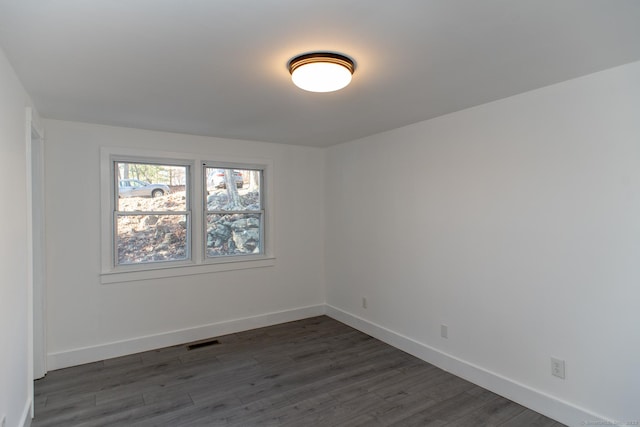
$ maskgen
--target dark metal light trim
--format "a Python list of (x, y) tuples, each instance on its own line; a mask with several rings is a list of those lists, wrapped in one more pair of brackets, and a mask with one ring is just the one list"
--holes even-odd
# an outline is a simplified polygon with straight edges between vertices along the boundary
[(299, 67), (308, 64), (321, 62), (338, 64), (348, 69), (352, 75), (355, 69), (353, 60), (343, 55), (329, 52), (314, 52), (301, 55), (294, 58), (289, 61), (289, 70), (291, 74)]

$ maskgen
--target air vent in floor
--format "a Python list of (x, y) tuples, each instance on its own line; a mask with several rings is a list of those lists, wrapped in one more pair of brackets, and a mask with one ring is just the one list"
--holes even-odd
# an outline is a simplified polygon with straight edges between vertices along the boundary
[(203, 341), (194, 343), (187, 345), (187, 349), (189, 350), (193, 350), (201, 348), (215, 345), (219, 344), (219, 340), (206, 340), (208, 341)]

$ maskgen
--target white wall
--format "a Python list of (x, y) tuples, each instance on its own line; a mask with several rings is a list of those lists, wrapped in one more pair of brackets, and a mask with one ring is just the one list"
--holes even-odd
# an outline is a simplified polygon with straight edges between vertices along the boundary
[(6, 415), (6, 426), (18, 426), (29, 418), (29, 408), (31, 401), (28, 385), (29, 369), (27, 365), (28, 357), (28, 323), (27, 228), (26, 137), (25, 131), (26, 127), (25, 107), (30, 106), (30, 100), (6, 58), (4, 53), (0, 48), (0, 180), (3, 184), (2, 203), (0, 211), (0, 347), (0, 419)]
[[(471, 378), (484, 378), (485, 386), (502, 391), (572, 425), (591, 420), (594, 413), (615, 420), (640, 420), (640, 306), (640, 62), (620, 67), (331, 148), (327, 152), (327, 301), (345, 318), (420, 349), (437, 362)], [(550, 356), (567, 360), (565, 381), (550, 375)], [(440, 324), (449, 326), (449, 339), (440, 338)], [(361, 307), (361, 297), (368, 298), (368, 309)], [(587, 412), (591, 419), (578, 419)]]
[[(44, 120), (47, 129), (46, 172), (47, 212), (48, 348), (51, 369), (166, 345), (209, 337), (222, 332), (249, 328), (322, 313), (324, 306), (324, 152), (319, 149), (245, 141), (221, 139), (49, 120)], [(204, 154), (215, 160), (215, 156), (265, 158), (273, 161), (275, 186), (275, 241), (276, 265), (270, 267), (133, 282), (100, 284), (100, 146), (109, 146)]]

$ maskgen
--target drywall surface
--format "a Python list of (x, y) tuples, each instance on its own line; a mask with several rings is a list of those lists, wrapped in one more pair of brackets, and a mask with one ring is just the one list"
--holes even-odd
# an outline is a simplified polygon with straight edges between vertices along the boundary
[[(542, 394), (613, 421), (639, 421), (640, 371), (640, 309), (640, 62), (627, 65), (327, 149), (327, 240), (326, 245), (327, 303), (337, 309)], [(566, 360), (566, 379), (551, 376), (551, 357)], [(448, 325), (448, 338), (441, 338), (442, 325)], [(594, 420), (564, 420), (575, 425)], [(367, 298), (367, 308), (363, 308), (362, 297)]]
[(29, 395), (28, 382), (29, 369), (27, 365), (28, 355), (28, 312), (27, 233), (26, 134), (26, 122), (25, 107), (30, 106), (30, 100), (6, 58), (4, 53), (0, 48), (0, 182), (4, 182), (3, 201), (0, 211), (0, 284), (0, 344), (3, 348), (0, 352), (0, 419), (6, 415), (6, 426), (16, 426), (24, 422), (25, 410), (32, 400)]
[[(324, 153), (320, 149), (234, 140), (219, 139), (51, 120), (46, 120), (47, 134), (46, 169), (47, 209), (48, 355), (55, 355), (50, 366), (55, 369), (71, 362), (88, 361), (73, 355), (88, 349), (92, 359), (114, 356), (113, 348), (142, 349), (135, 342), (150, 342), (148, 337), (160, 337), (154, 342), (168, 344), (173, 340), (198, 338), (198, 334), (213, 330), (211, 326), (324, 304)], [(275, 266), (119, 283), (101, 284), (100, 225), (100, 151), (100, 147), (120, 147), (131, 149), (197, 154), (208, 160), (224, 157), (259, 158), (273, 162), (273, 174), (265, 178), (274, 180), (273, 208), (271, 214), (276, 215), (274, 236), (267, 236), (275, 241)], [(106, 354), (100, 350), (110, 346)]]

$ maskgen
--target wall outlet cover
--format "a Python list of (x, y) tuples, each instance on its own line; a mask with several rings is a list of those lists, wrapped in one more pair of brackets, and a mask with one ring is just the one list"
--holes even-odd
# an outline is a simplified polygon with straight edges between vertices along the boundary
[(448, 326), (444, 324), (441, 324), (441, 337), (444, 338), (448, 338)]
[(565, 361), (557, 358), (551, 357), (551, 371), (552, 375), (562, 379), (565, 379)]

